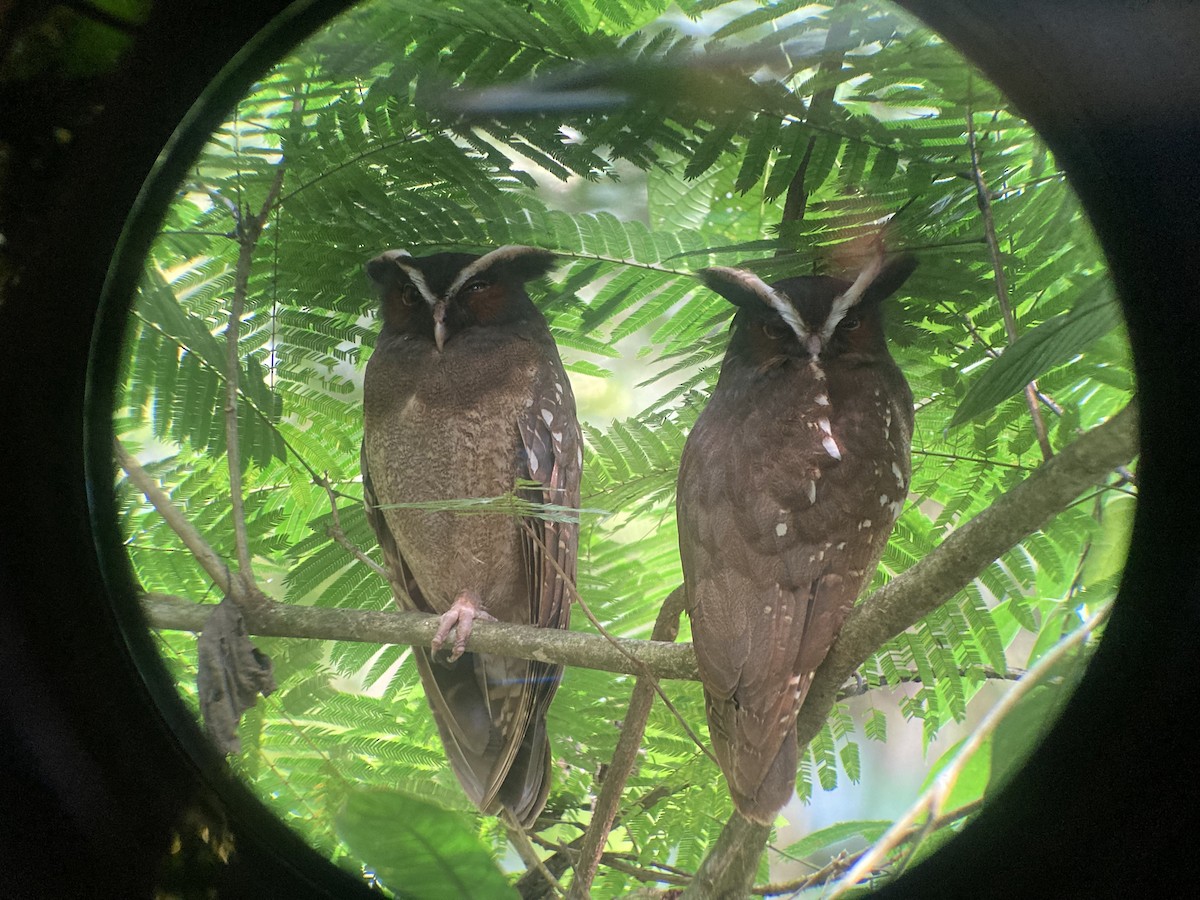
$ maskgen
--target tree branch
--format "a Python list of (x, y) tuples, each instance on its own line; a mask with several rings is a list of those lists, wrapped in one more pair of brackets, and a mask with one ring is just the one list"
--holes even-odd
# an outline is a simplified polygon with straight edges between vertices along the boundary
[(1112, 418), (1081, 436), (1007, 492), (998, 497), (988, 508), (950, 533), (938, 548), (867, 598), (851, 614), (816, 675), (796, 723), (801, 746), (805, 747), (821, 728), (844, 681), (883, 644), (907, 630), (972, 581), (978, 573), (1029, 534), (1038, 531), (1088, 487), (1105, 479), (1114, 468), (1130, 461), (1137, 452), (1137, 408), (1132, 403)]
[[(659, 679), (696, 680), (695, 657), (689, 644), (609, 638), (592, 634), (481, 620), (475, 621), (467, 650), (612, 672), (629, 674), (636, 663)], [(247, 633), (254, 635), (391, 644), (429, 645), (437, 629), (439, 616), (396, 609), (372, 610), (297, 606), (275, 603), (244, 612)], [(199, 632), (212, 606), (169, 595), (147, 594), (140, 599), (149, 627)]]

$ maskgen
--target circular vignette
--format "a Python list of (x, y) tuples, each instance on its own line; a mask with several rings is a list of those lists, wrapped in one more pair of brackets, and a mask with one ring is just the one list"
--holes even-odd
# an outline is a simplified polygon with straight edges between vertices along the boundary
[[(18, 895), (140, 896), (149, 893), (174, 828), (196, 808), (228, 822), (238, 841), (233, 864), (214, 875), (223, 895), (345, 895), (357, 885), (307, 849), (227, 775), (166, 682), (148, 644), (126, 626), (137, 620), (113, 520), (110, 403), (120, 334), (136, 269), (170, 191), (225, 107), (278, 56), (348, 4), (341, 1), (248, 4), (222, 0), (195, 11), (159, 5), (119, 74), (105, 87), (104, 110), (59, 167), (55, 192), (36, 219), (10, 229), (6, 238), (24, 263), (22, 278), (0, 311), (9, 344), (0, 391), (10, 402), (9, 435), (1, 451), (12, 487), (2, 499), (6, 532), (0, 551), (5, 587), (16, 586), (0, 610), (0, 742), (14, 750), (4, 807), (26, 812), (0, 826), (8, 885)], [(902, 4), (949, 38), (1010, 96), (1060, 157), (1101, 239), (1124, 304), (1141, 388), (1141, 496), (1120, 601), (1087, 676), (1044, 744), (1002, 795), (958, 838), (881, 894), (888, 896), (1112, 896), (1143, 884), (1147, 868), (1164, 875), (1157, 854), (1173, 845), (1195, 817), (1178, 761), (1186, 759), (1181, 709), (1196, 696), (1191, 671), (1198, 628), (1200, 540), (1192, 520), (1200, 475), (1192, 459), (1200, 394), (1183, 361), (1196, 349), (1200, 312), (1183, 304), (1200, 280), (1200, 168), (1189, 163), (1200, 143), (1200, 64), (1187, 49), (1200, 33), (1200, 12), (1181, 4), (1129, 7), (1081, 2), (1066, 8), (1019, 0), (999, 7), (984, 0), (904, 0)], [(109, 260), (134, 199), (141, 217), (121, 237), (122, 262), (107, 278), (108, 303), (95, 333), (96, 361), (88, 391), (87, 469), (84, 439), (86, 360)], [(179, 121), (185, 121), (147, 188), (142, 183)], [(109, 604), (96, 546), (109, 564), (116, 604)]]

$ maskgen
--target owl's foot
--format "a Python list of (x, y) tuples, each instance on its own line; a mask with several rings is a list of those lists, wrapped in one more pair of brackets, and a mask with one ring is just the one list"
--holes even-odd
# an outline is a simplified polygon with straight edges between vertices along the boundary
[(432, 649), (435, 653), (440, 650), (452, 631), (456, 633), (449, 661), (454, 662), (464, 653), (475, 619), (497, 621), (494, 617), (481, 608), (481, 601), (477, 594), (471, 591), (463, 591), (458, 594), (449, 610), (441, 616), (439, 626), (432, 642)]

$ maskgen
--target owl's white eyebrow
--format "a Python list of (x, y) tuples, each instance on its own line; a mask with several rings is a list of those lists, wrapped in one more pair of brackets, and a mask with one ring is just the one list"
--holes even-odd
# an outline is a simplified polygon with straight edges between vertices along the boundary
[(809, 337), (810, 332), (798, 315), (794, 307), (786, 297), (768, 286), (764, 285), (766, 289), (766, 299), (773, 309), (779, 314), (802, 343)]
[(522, 245), (505, 245), (487, 253), (469, 264), (462, 270), (451, 284), (445, 296), (450, 297), (457, 293), (466, 283), (499, 262), (517, 257), (528, 253), (532, 248)]
[(725, 280), (735, 282), (761, 299), (775, 310), (796, 335), (799, 340), (804, 341), (809, 335), (809, 331), (786, 296), (779, 293), (764, 282), (759, 276), (745, 269), (711, 266), (707, 271), (719, 273)]
[(861, 301), (866, 291), (882, 270), (884, 261), (883, 249), (879, 249), (871, 258), (848, 289), (840, 296), (835, 299), (821, 331), (822, 339), (827, 340), (849, 311)]
[(437, 298), (428, 286), (421, 271), (414, 266), (404, 263), (397, 259), (393, 261), (397, 267), (404, 271), (428, 305), (432, 307), (437, 302)]

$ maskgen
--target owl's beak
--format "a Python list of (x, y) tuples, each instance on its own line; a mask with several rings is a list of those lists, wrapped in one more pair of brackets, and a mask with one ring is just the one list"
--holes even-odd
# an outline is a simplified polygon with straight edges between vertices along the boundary
[(822, 348), (822, 342), (820, 334), (810, 334), (806, 339), (804, 343), (806, 348), (813, 359), (818, 359)]
[(445, 319), (447, 308), (447, 304), (444, 299), (437, 301), (433, 308), (434, 330), (435, 346), (440, 353), (443, 349), (446, 338), (446, 330)]

